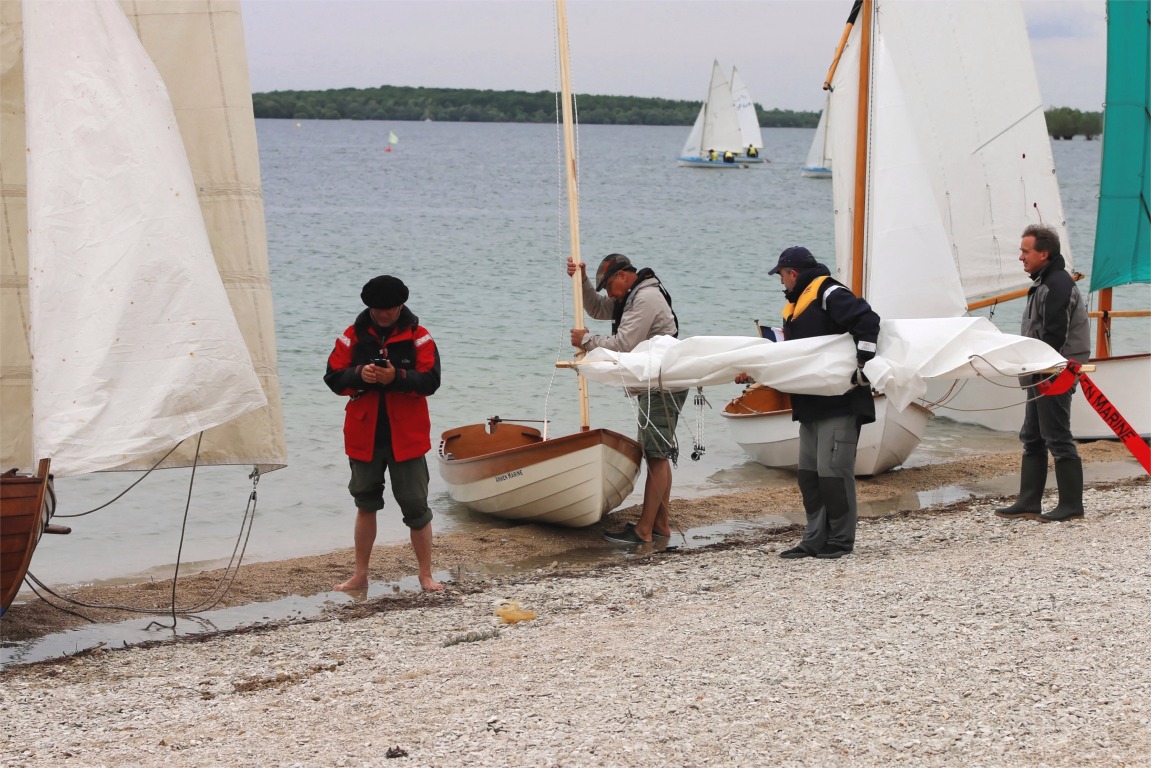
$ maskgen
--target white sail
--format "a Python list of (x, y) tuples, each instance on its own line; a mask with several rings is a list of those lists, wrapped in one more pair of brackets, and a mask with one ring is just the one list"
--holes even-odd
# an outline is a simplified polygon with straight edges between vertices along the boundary
[[(34, 455), (51, 457), (53, 473), (63, 476), (102, 469), (147, 467), (179, 441), (206, 429), (199, 464), (250, 463), (269, 469), (285, 464), (258, 163), (238, 3), (187, 4), (132, 2), (130, 19), (114, 0), (37, 0), (23, 4), (3, 3), (4, 42), (3, 85), (6, 100), (0, 160), (5, 220), (30, 233), (26, 252), (21, 238), (4, 239), (3, 464), (28, 466)], [(193, 460), (194, 444), (174, 453), (163, 466), (186, 466)], [(27, 209), (15, 183), (27, 174)]]
[(745, 151), (750, 145), (760, 150), (764, 146), (755, 106), (747, 86), (734, 66), (730, 84), (732, 100), (737, 114), (741, 137), (741, 149)]
[(827, 132), (827, 124), (830, 101), (830, 93), (825, 101), (825, 107), (821, 112), (814, 136), (802, 169), (803, 175), (815, 178), (827, 178), (831, 176), (832, 162), (828, 149)]
[[(1064, 244), (1069, 242), (1022, 11), (1018, 2), (971, 3), (954, 0), (925, 3), (908, 0), (877, 0), (872, 40), (869, 169), (865, 239), (865, 295), (883, 317), (949, 316), (965, 311), (966, 299), (1023, 287), (1029, 282), (1016, 260), (1020, 235), (1027, 224), (1046, 223), (1056, 227)], [(842, 159), (855, 156), (860, 26), (853, 30), (833, 81), (828, 128), (832, 156), (838, 159), (833, 185), (836, 215), (836, 260), (840, 278), (851, 273), (855, 167)], [(908, 277), (916, 278), (914, 291), (908, 289)]]
[[(682, 340), (661, 336), (644, 343), (628, 354), (599, 349), (589, 352), (577, 368), (581, 376), (604, 384), (633, 388), (681, 389), (696, 386), (729, 384), (738, 373), (748, 373), (758, 383), (789, 393), (838, 396), (851, 388), (850, 379), (856, 367), (855, 349), (850, 334), (778, 342), (752, 337), (691, 337)], [(925, 392), (928, 379), (960, 379), (991, 375), (1024, 375), (1066, 363), (1065, 359), (1040, 340), (1000, 332), (989, 320), (981, 317), (884, 321), (880, 332), (877, 355), (864, 368), (873, 388), (886, 395), (893, 407), (901, 411)]]
[(714, 61), (708, 94), (682, 152), (682, 157), (699, 157), (711, 150), (721, 154), (725, 151), (740, 152), (742, 138), (735, 106), (732, 100), (730, 86), (722, 72), (718, 61)]

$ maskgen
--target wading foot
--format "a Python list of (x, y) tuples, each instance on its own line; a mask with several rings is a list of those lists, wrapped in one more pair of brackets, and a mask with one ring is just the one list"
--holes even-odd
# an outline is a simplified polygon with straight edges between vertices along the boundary
[(429, 575), (420, 575), (418, 578), (421, 586), (424, 591), (439, 591), (444, 589), (444, 585), (436, 581)]
[(366, 577), (358, 577), (354, 576), (346, 581), (333, 586), (333, 591), (345, 591), (343, 592), (366, 590), (368, 587), (368, 579)]

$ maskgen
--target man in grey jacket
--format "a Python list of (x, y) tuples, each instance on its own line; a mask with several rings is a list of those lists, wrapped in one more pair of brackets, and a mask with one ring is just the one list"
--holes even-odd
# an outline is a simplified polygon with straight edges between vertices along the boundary
[[(1013, 505), (996, 510), (996, 515), (1009, 519), (1037, 519), (1047, 522), (1083, 518), (1084, 512), (1082, 503), (1083, 481), (1082, 465), (1070, 427), (1070, 410), (1074, 388), (1061, 395), (1041, 396), (1036, 387), (1042, 375), (1023, 377), (1027, 395), (1025, 418), (1020, 434), (1023, 450), (1019, 497)], [(1023, 231), (1019, 259), (1032, 280), (1021, 325), (1021, 335), (1042, 340), (1066, 358), (1081, 363), (1088, 362), (1090, 350), (1090, 330), (1086, 307), (1061, 254), (1058, 234), (1049, 226), (1031, 225)], [(1051, 512), (1042, 513), (1042, 498), (1048, 471), (1048, 451), (1054, 459), (1059, 502)]]
[[(597, 319), (612, 319), (611, 335), (592, 334), (586, 329), (571, 329), (571, 344), (584, 351), (600, 348), (630, 353), (639, 343), (659, 335), (677, 336), (679, 328), (669, 295), (650, 268), (637, 270), (625, 255), (611, 254), (603, 259), (598, 269), (594, 286), (587, 278), (585, 264), (568, 260), (568, 275), (573, 276), (578, 267), (583, 277), (583, 304), (588, 316)], [(672, 466), (679, 456), (675, 434), (678, 418), (686, 398), (687, 390), (668, 392), (647, 389), (628, 393), (636, 396), (640, 419), (639, 441), (643, 447), (647, 471), (641, 516), (637, 523), (627, 525), (622, 531), (605, 533), (604, 538), (616, 544), (636, 545), (670, 537), (669, 505), (672, 482)]]

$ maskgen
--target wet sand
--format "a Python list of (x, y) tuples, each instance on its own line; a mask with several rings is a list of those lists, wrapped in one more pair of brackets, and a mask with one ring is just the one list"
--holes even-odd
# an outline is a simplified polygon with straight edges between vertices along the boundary
[[(586, 547), (602, 547), (602, 532), (638, 517), (638, 505), (615, 511), (595, 526), (577, 530), (532, 524), (514, 525), (472, 533), (437, 535), (434, 542), (434, 569), (438, 575), (446, 571), (453, 575), (447, 591), (465, 588), (469, 573), (497, 566), (513, 567), (520, 563), (555, 557)], [(215, 607), (224, 608), (266, 602), (294, 595), (309, 596), (327, 592), (350, 575), (353, 551), (349, 548), (322, 555), (280, 561), (243, 564), (230, 590)], [(1000, 453), (900, 470), (857, 481), (857, 495), (860, 502), (873, 502), (1016, 474), (1019, 454)], [(732, 522), (754, 522), (783, 515), (802, 520), (800, 496), (796, 487), (766, 488), (689, 500), (672, 498), (672, 523), (678, 532)], [(139, 614), (120, 609), (68, 606), (69, 614), (38, 598), (14, 605), (0, 623), (0, 632), (5, 641), (20, 641), (47, 635), (94, 621), (104, 623), (123, 620)], [(85, 587), (68, 593), (66, 597), (94, 606), (114, 605), (145, 609), (164, 609), (171, 605), (172, 583), (168, 580), (122, 585)], [(395, 582), (416, 572), (416, 563), (409, 545), (378, 546), (372, 555), (371, 580)], [(208, 571), (179, 578), (176, 600), (180, 607), (200, 605), (217, 589), (222, 572)], [(1079, 446), (1085, 463), (1133, 461), (1124, 446), (1112, 442), (1098, 442)], [(798, 536), (798, 526), (790, 526), (770, 534), (783, 541)], [(738, 531), (724, 538), (730, 543), (743, 535)], [(606, 563), (584, 563), (589, 569)], [(352, 521), (348, 520), (348, 537), (350, 542)], [(860, 547), (867, 547), (866, 538), (861, 536)]]

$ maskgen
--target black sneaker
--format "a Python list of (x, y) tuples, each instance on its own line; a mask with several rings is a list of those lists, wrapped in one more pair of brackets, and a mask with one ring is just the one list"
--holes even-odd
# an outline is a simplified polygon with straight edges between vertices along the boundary
[(651, 544), (652, 542), (643, 540), (635, 533), (634, 526), (626, 527), (621, 531), (615, 532), (605, 532), (602, 537), (611, 543), (623, 545), (632, 545)]
[[(652, 535), (654, 539), (670, 539), (670, 534), (662, 534), (658, 533), (653, 530)], [(625, 530), (634, 530), (637, 524), (630, 522), (625, 524)]]
[(778, 557), (785, 559), (797, 559), (814, 556), (812, 555), (814, 554), (800, 546), (795, 547), (779, 552)]
[(851, 550), (844, 550), (837, 549), (814, 554), (816, 558), (825, 559), (837, 559), (849, 554), (851, 554)]

